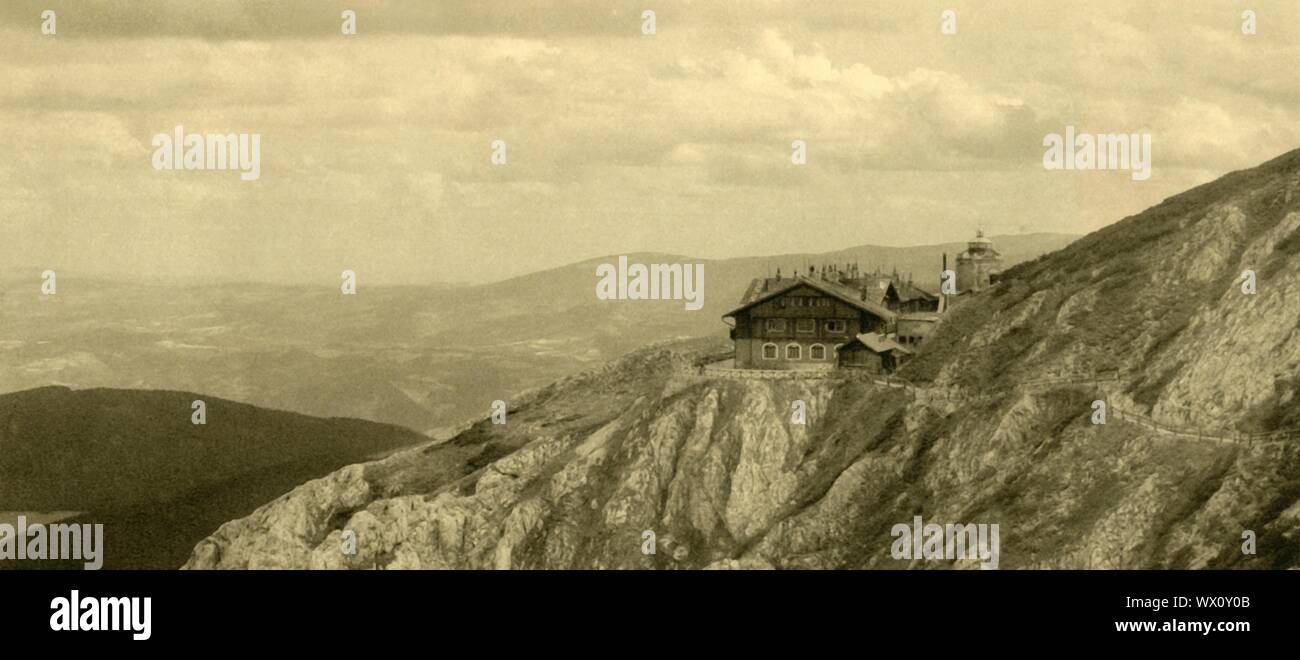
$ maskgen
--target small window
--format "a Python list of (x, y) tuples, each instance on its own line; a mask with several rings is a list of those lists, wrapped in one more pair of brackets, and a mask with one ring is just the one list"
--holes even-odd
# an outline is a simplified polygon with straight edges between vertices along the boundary
[(778, 333), (786, 331), (786, 319), (766, 319), (766, 330), (769, 332), (774, 332)]
[(810, 347), (810, 359), (815, 360), (826, 360), (826, 346), (819, 344), (815, 344)]
[(763, 359), (777, 359), (779, 355), (779, 350), (777, 345), (772, 343), (763, 344), (762, 351)]
[(811, 334), (816, 332), (816, 321), (813, 319), (798, 319), (796, 322), (796, 331), (801, 334)]
[(786, 345), (786, 360), (800, 360), (802, 352), (800, 344), (792, 344), (794, 343)]
[(846, 322), (842, 320), (832, 320), (826, 322), (825, 327), (828, 333), (842, 334), (846, 332)]

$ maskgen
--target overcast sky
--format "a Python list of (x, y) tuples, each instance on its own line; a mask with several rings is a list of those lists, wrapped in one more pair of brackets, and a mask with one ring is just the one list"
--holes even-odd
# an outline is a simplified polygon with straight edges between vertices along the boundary
[[(422, 0), (174, 1), (5, 0), (0, 6), (0, 268), (17, 266), (154, 278), (226, 277), (335, 285), (345, 267), (369, 282), (489, 281), (602, 254), (652, 250), (715, 257), (830, 250), (857, 244), (907, 245), (967, 239), (979, 225), (991, 233), (1089, 232), (1231, 170), (1252, 166), (1300, 145), (1300, 4), (1292, 2), (831, 2)], [(1043, 137), (1070, 124), (1089, 132), (1151, 133), (1154, 163), (1149, 181), (1134, 181), (1127, 172), (1044, 171)], [(261, 178), (247, 183), (234, 172), (155, 171), (151, 138), (180, 124), (188, 131), (261, 133)], [(507, 143), (507, 165), (492, 165), (490, 144), (498, 138)], [(358, 35), (342, 35), (340, 12), (357, 11)], [(808, 164), (791, 164), (791, 140), (808, 143)], [(1243, 36), (1241, 11), (1257, 11), (1258, 35)], [(41, 35), (41, 11), (57, 13), (57, 35)], [(939, 33), (944, 9), (956, 11), (957, 34)], [(657, 34), (642, 35), (644, 9), (655, 10)]]

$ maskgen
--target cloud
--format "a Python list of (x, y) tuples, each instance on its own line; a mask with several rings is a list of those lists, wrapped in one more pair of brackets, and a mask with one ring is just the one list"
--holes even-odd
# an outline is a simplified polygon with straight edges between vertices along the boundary
[(316, 39), (340, 37), (343, 10), (351, 9), (357, 13), (358, 36), (408, 35), (541, 36), (640, 34), (640, 9), (626, 2), (621, 8), (603, 0), (532, 0), (528, 2), (481, 2), (473, 0), (439, 0), (435, 2), (400, 0), (277, 0), (273, 2), (189, 2), (168, 0), (8, 0), (0, 5), (0, 23), (38, 25), (42, 10), (53, 9), (57, 13), (60, 39), (143, 39), (173, 37), (218, 41), (245, 40)]
[(707, 162), (714, 181), (760, 185), (789, 185), (799, 180), (790, 178), (790, 140), (799, 138), (809, 142), (809, 168), (826, 166), (841, 170), (902, 169), (946, 169), (986, 166), (989, 161), (1024, 162), (1037, 156), (1044, 126), (1023, 99), (979, 87), (952, 73), (920, 67), (892, 77), (879, 74), (861, 62), (836, 63), (815, 43), (799, 49), (777, 30), (764, 30), (751, 48), (726, 51), (714, 63), (678, 62), (681, 78), (667, 81), (660, 93), (670, 108), (649, 120), (662, 128), (650, 135), (676, 137), (673, 144), (663, 148), (665, 163)]
[[(1005, 230), (1086, 231), (1150, 205), (1211, 172), (1253, 165), (1300, 142), (1300, 107), (1290, 65), (1300, 53), (1287, 38), (1297, 12), (1260, 5), (1260, 36), (1243, 38), (1234, 11), (1165, 11), (1127, 4), (957, 3), (959, 34), (939, 36), (937, 10), (923, 4), (656, 1), (658, 34), (640, 34), (642, 4), (619, 0), (500, 2), (287, 0), (259, 2), (13, 0), (0, 4), (0, 87), (0, 208), (25, 234), (0, 250), (0, 257), (100, 261), (106, 253), (161, 269), (238, 266), (257, 278), (288, 279), (357, 259), (405, 278), (450, 271), (460, 280), (505, 262), (517, 273), (599, 253), (633, 250), (723, 254), (832, 249), (846, 244), (961, 240), (975, 224), (1005, 223)], [(1141, 186), (1122, 176), (1042, 176), (1041, 139), (1069, 124), (1092, 132), (1153, 132), (1157, 176)], [(150, 137), (180, 124), (193, 131), (258, 132), (263, 135), (262, 179), (252, 184), (218, 172), (158, 173), (149, 168)], [(355, 4), (360, 32), (355, 38), (339, 34), (340, 11)], [(39, 35), (39, 13), (48, 6), (59, 12), (58, 36)], [(491, 166), (489, 144), (499, 138), (508, 143), (509, 165)], [(808, 165), (790, 163), (790, 142), (808, 141)], [(807, 231), (790, 237), (790, 218), (808, 222)]]

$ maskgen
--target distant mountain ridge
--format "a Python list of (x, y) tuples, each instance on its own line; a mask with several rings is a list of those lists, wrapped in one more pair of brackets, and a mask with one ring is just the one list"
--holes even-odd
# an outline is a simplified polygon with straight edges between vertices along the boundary
[[(868, 269), (911, 271), (918, 282), (937, 281), (942, 251), (954, 255), (964, 243), (910, 248), (857, 247), (826, 255), (789, 255), (706, 261), (704, 309), (687, 312), (679, 301), (601, 301), (595, 295), (595, 266), (617, 254), (486, 285), (467, 287), (368, 286), (362, 272), (357, 296), (342, 296), (334, 279), (315, 287), (236, 284), (170, 286), (80, 279), (74, 272), (60, 273), (58, 295), (40, 297), (36, 272), (6, 283), (0, 301), (0, 393), (50, 385), (193, 391), (261, 406), (326, 417), (345, 416), (397, 424), (432, 434), (480, 414), (493, 402), (620, 356), (645, 344), (678, 337), (726, 334), (721, 315), (734, 306), (753, 277), (812, 264), (857, 261)], [(1008, 265), (1061, 248), (1073, 237), (1040, 233), (1024, 237), (994, 237)], [(693, 258), (632, 252), (632, 260), (678, 262)]]

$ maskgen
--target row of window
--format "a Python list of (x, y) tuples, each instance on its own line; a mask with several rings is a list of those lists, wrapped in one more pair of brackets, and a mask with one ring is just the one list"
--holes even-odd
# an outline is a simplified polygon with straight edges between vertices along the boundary
[(796, 307), (828, 307), (833, 305), (833, 301), (829, 298), (821, 297), (788, 296), (780, 300), (780, 306), (784, 308), (787, 304)]
[[(782, 333), (787, 331), (788, 326), (787, 319), (777, 318), (770, 318), (765, 320), (765, 330), (770, 333)], [(813, 319), (795, 319), (795, 332), (801, 334), (815, 334), (817, 321)], [(842, 334), (847, 331), (847, 323), (843, 320), (829, 320), (824, 322), (824, 328), (827, 333)]]
[[(809, 359), (814, 361), (827, 360), (830, 353), (843, 344), (837, 344), (828, 351), (828, 347), (822, 344), (814, 344), (809, 347)], [(785, 360), (801, 360), (803, 354), (802, 345), (795, 343), (785, 345)], [(763, 359), (773, 360), (780, 358), (780, 347), (774, 343), (765, 343), (762, 348)]]

